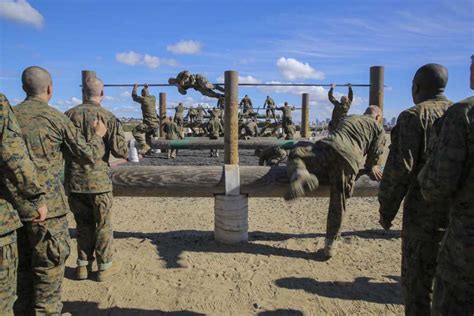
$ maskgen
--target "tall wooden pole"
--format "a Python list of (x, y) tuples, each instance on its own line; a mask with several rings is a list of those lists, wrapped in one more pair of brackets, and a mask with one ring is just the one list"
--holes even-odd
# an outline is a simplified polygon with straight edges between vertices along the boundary
[(225, 78), (225, 111), (224, 142), (224, 163), (227, 164), (238, 165), (239, 161), (238, 150), (238, 71), (225, 71), (224, 80)]
[(301, 137), (306, 138), (309, 136), (309, 93), (303, 93), (302, 96), (302, 108), (301, 125), (301, 129), (300, 134), (301, 132)]
[[(82, 85), (83, 89), (84, 89), (86, 81), (89, 78), (96, 78), (96, 72), (91, 70), (82, 70)], [(83, 102), (87, 102), (86, 97), (84, 94), (84, 92), (82, 92), (82, 96)]]
[(370, 69), (370, 84), (369, 101), (369, 105), (376, 105), (380, 107), (383, 112), (384, 98), (384, 66), (371, 66)]
[(159, 95), (159, 109), (160, 129), (160, 137), (164, 137), (165, 135), (164, 131), (164, 127), (163, 123), (166, 118), (166, 93), (160, 92)]

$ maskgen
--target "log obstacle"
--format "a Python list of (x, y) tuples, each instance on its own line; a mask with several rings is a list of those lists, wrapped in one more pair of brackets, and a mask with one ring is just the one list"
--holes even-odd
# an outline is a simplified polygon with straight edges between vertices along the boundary
[(165, 121), (166, 117), (166, 93), (160, 92), (159, 95), (159, 110), (160, 130), (160, 137), (165, 137), (164, 126), (163, 122)]
[[(226, 194), (224, 166), (181, 166), (177, 167), (169, 166), (118, 166), (111, 169), (111, 175), (114, 196), (135, 197), (211, 197)], [(275, 167), (257, 166), (240, 166), (240, 193), (253, 197), (283, 197), (289, 188), (289, 180), (286, 167), (282, 166)], [(368, 176), (361, 176), (356, 183), (353, 197), (373, 197), (377, 195), (379, 183), (375, 181), (371, 181)], [(314, 192), (308, 192), (307, 197), (329, 197), (329, 186), (323, 182)]]
[[(220, 149), (224, 149), (225, 145), (223, 138), (213, 140), (203, 137), (190, 137), (179, 140), (174, 140), (156, 139), (152, 140), (151, 147), (154, 149), (159, 149), (163, 150), (170, 149), (182, 149), (201, 150)], [(269, 139), (263, 138), (255, 138), (257, 139), (241, 140), (237, 141), (238, 148), (243, 149), (254, 149), (277, 146), (287, 149), (291, 149), (298, 140)]]
[(370, 78), (369, 101), (369, 105), (376, 105), (380, 107), (383, 112), (384, 100), (384, 66), (371, 66), (370, 69)]

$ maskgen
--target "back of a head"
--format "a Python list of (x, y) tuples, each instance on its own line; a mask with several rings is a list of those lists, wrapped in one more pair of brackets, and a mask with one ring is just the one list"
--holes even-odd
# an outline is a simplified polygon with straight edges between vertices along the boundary
[(383, 113), (382, 109), (378, 106), (374, 105), (371, 105), (365, 110), (364, 115), (368, 115), (374, 118), (375, 118), (378, 116), (382, 116), (383, 114)]
[(51, 74), (45, 69), (37, 66), (32, 66), (25, 69), (22, 74), (22, 79), (23, 89), (28, 96), (36, 96), (41, 95), (47, 93), (48, 86), (52, 84)]
[(149, 93), (148, 88), (143, 88), (141, 91), (141, 95), (144, 97), (149, 95)]
[(83, 92), (87, 100), (88, 100), (94, 97), (99, 97), (103, 95), (103, 91), (104, 85), (102, 80), (98, 78), (94, 77), (91, 77), (86, 79), (83, 89)]
[(418, 69), (413, 79), (413, 84), (419, 86), (420, 90), (424, 92), (435, 93), (443, 93), (447, 84), (448, 80), (448, 72), (447, 68), (442, 65), (438, 64), (431, 63), (423, 66)]

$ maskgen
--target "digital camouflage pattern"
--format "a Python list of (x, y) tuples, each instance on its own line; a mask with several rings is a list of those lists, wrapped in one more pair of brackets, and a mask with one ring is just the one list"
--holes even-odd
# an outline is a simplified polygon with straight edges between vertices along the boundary
[(191, 106), (188, 111), (187, 117), (188, 117), (190, 122), (192, 123), (196, 121), (198, 114), (198, 112), (196, 108), (194, 108)]
[(76, 106), (65, 113), (79, 130), (81, 130), (86, 141), (91, 141), (95, 134), (93, 126), (93, 120), (98, 119), (104, 122), (107, 128), (107, 133), (103, 140), (103, 156), (92, 164), (85, 165), (77, 163), (71, 155), (66, 155), (65, 180), (66, 188), (68, 192), (81, 193), (100, 193), (112, 191), (112, 183), (109, 175), (110, 169), (109, 161), (110, 155), (116, 158), (126, 159), (128, 155), (128, 148), (124, 132), (120, 121), (110, 112), (104, 108), (98, 103), (92, 101), (88, 101), (83, 104)]
[[(182, 135), (180, 128), (177, 124), (178, 123), (171, 121), (167, 121), (169, 122), (165, 122), (164, 129), (164, 130), (166, 134), (166, 139), (170, 140), (181, 139), (183, 138)], [(169, 149), (168, 152), (168, 158), (176, 158), (177, 153), (177, 149)]]
[(214, 117), (210, 119), (207, 124), (208, 137), (211, 139), (218, 139), (221, 133), (223, 133), (223, 127), (219, 119), (215, 117)]
[(282, 119), (282, 126), (286, 135), (286, 139), (294, 139), (295, 127), (294, 129), (292, 118), (292, 113), (295, 109), (295, 107), (290, 106), (286, 104), (282, 107), (279, 107), (276, 109), (282, 111), (283, 114)]
[(253, 105), (251, 99), (246, 95), (241, 101), (239, 104), (239, 106), (243, 108), (243, 112), (244, 116), (246, 114), (253, 113)]
[(256, 121), (254, 120), (249, 120), (244, 126), (245, 133), (244, 136), (254, 137), (258, 136), (258, 125)]
[(77, 266), (83, 266), (92, 265), (95, 256), (99, 270), (104, 270), (111, 266), (112, 262), (113, 250), (112, 246), (113, 242), (113, 236), (112, 215), (111, 210), (113, 203), (113, 196), (112, 192), (106, 192), (104, 193), (91, 193), (87, 194), (79, 193), (73, 193), (69, 194), (69, 203), (77, 224), (76, 233), (78, 257)]
[(271, 166), (278, 165), (286, 159), (288, 155), (286, 150), (282, 149), (281, 147), (275, 146), (270, 146), (272, 147), (267, 147), (263, 149), (256, 154), (259, 158), (259, 165), (262, 166)]
[(142, 116), (143, 118), (143, 123), (150, 126), (158, 124), (159, 120), (156, 111), (156, 97), (152, 95), (142, 96), (138, 96), (136, 86), (132, 90), (132, 99), (141, 105)]
[(335, 98), (333, 94), (334, 89), (335, 88), (331, 87), (328, 93), (328, 98), (330, 102), (334, 105), (334, 108), (332, 113), (331, 122), (329, 128), (330, 131), (335, 129), (344, 118), (346, 117), (352, 103), (353, 99), (353, 92), (352, 87), (349, 87), (348, 97), (348, 101), (347, 103), (343, 103), (339, 101)]
[[(83, 164), (92, 164), (103, 156), (103, 141), (101, 137), (94, 134), (88, 143), (82, 135), (80, 130), (76, 128), (67, 116), (53, 108), (39, 99), (29, 96), (25, 101), (13, 108), (14, 113), (21, 129), (29, 155), (36, 169), (38, 182), (45, 189), (48, 208), (48, 218), (61, 216), (68, 213), (69, 209), (61, 180), (64, 162), (63, 153), (71, 154), (77, 162)], [(15, 205), (22, 221), (30, 221), (37, 208), (19, 195), (13, 184), (9, 182), (9, 188), (15, 192)]]
[(9, 103), (6, 97), (0, 93), (0, 315), (13, 315), (13, 305), (17, 298), (17, 274), (18, 258), (17, 235), (15, 230), (22, 226), (18, 214), (13, 208), (10, 202), (6, 200), (12, 198), (7, 188), (7, 179), (16, 187), (19, 193), (34, 205), (35, 211), (30, 216), (37, 217), (36, 208), (45, 204), (44, 198), (45, 192), (40, 186), (38, 182), (34, 166), (30, 159), (19, 128)]
[(204, 116), (206, 112), (206, 111), (200, 104), (196, 109), (197, 113), (196, 120), (197, 122), (202, 123), (204, 118)]
[(433, 315), (474, 315), (474, 168), (474, 97), (470, 97), (450, 107), (444, 116), (440, 134), (435, 148), (418, 177), (424, 198), (432, 203), (445, 205), (443, 201), (451, 201), (445, 210), (449, 210), (449, 221), (446, 233), (439, 249), (436, 277), (436, 283), (433, 296)]
[(69, 235), (67, 218), (65, 214), (62, 216), (48, 219), (40, 225), (29, 222), (24, 222), (24, 226), (18, 230), (18, 248), (19, 254), (18, 277), (18, 299), (15, 303), (14, 307), (15, 315), (60, 315), (62, 308), (61, 295), (63, 278), (65, 270), (65, 263), (70, 253), (70, 239)]
[(193, 88), (195, 90), (199, 92), (203, 95), (213, 98), (217, 98), (218, 99), (224, 95), (218, 92), (225, 92), (224, 88), (217, 85), (214, 85), (207, 80), (207, 78), (199, 74), (192, 74), (187, 70), (181, 72), (174, 78), (169, 78), (168, 83), (177, 86), (178, 90), (181, 94), (186, 95), (187, 93), (187, 89)]
[(175, 113), (174, 120), (179, 126), (183, 126), (184, 122), (184, 112), (185, 108), (181, 103), (176, 106), (175, 109)]
[(276, 119), (275, 111), (276, 107), (275, 102), (272, 98), (268, 96), (265, 101), (264, 104), (264, 108), (266, 108), (266, 119), (268, 120), (272, 119), (270, 118)]
[[(381, 125), (369, 115), (354, 115), (344, 120), (337, 132), (311, 145), (307, 145), (299, 142), (290, 153), (287, 164), (290, 179), (295, 179), (298, 174), (304, 174), (306, 170), (317, 177), (318, 181), (330, 184), (330, 201), (327, 221), (326, 238), (330, 240), (335, 240), (340, 236), (341, 228), (346, 210), (346, 201), (353, 193), (355, 180), (364, 157), (366, 156), (365, 169), (370, 171), (374, 167), (379, 165), (384, 150), (385, 140), (385, 133)], [(347, 152), (353, 153), (348, 157)], [(352, 151), (347, 150), (352, 147)]]
[(379, 191), (380, 212), (381, 218), (385, 223), (391, 223), (399, 210), (401, 202), (405, 199), (403, 210), (402, 239), (402, 290), (405, 302), (405, 310), (407, 315), (428, 315), (431, 309), (430, 305), (433, 280), (436, 266), (436, 258), (440, 241), (444, 233), (447, 221), (447, 203), (440, 202), (434, 203), (426, 201), (422, 196), (417, 176), (426, 161), (426, 154), (435, 121), (440, 118), (451, 104), (443, 95), (420, 103), (402, 112), (399, 116), (396, 125), (391, 133), (391, 145)]

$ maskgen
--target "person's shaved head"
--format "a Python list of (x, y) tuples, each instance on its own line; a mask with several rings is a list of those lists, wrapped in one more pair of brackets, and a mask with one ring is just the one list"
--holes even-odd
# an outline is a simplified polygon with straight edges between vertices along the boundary
[(83, 89), (83, 92), (87, 100), (93, 97), (100, 97), (103, 95), (103, 91), (104, 85), (102, 80), (98, 78), (94, 77), (90, 77), (86, 79)]
[(415, 74), (412, 85), (412, 94), (414, 102), (417, 103), (424, 101), (424, 99), (430, 98), (443, 93), (447, 84), (448, 80), (448, 72), (447, 68), (442, 65), (438, 64), (430, 63), (432, 64), (427, 64), (419, 68)]
[(144, 97), (149, 95), (148, 87), (144, 87), (141, 91), (141, 95)]
[(48, 92), (48, 86), (52, 85), (52, 79), (50, 73), (46, 69), (36, 66), (32, 66), (25, 69), (22, 74), (22, 79), (23, 89), (28, 96), (37, 96), (49, 93)]
[(370, 105), (365, 111), (364, 114), (370, 116), (380, 123), (382, 123), (383, 117), (383, 113), (382, 109), (378, 106), (374, 105)]
[(340, 103), (346, 104), (350, 101), (349, 100), (347, 96), (342, 96), (340, 100), (342, 102)]

